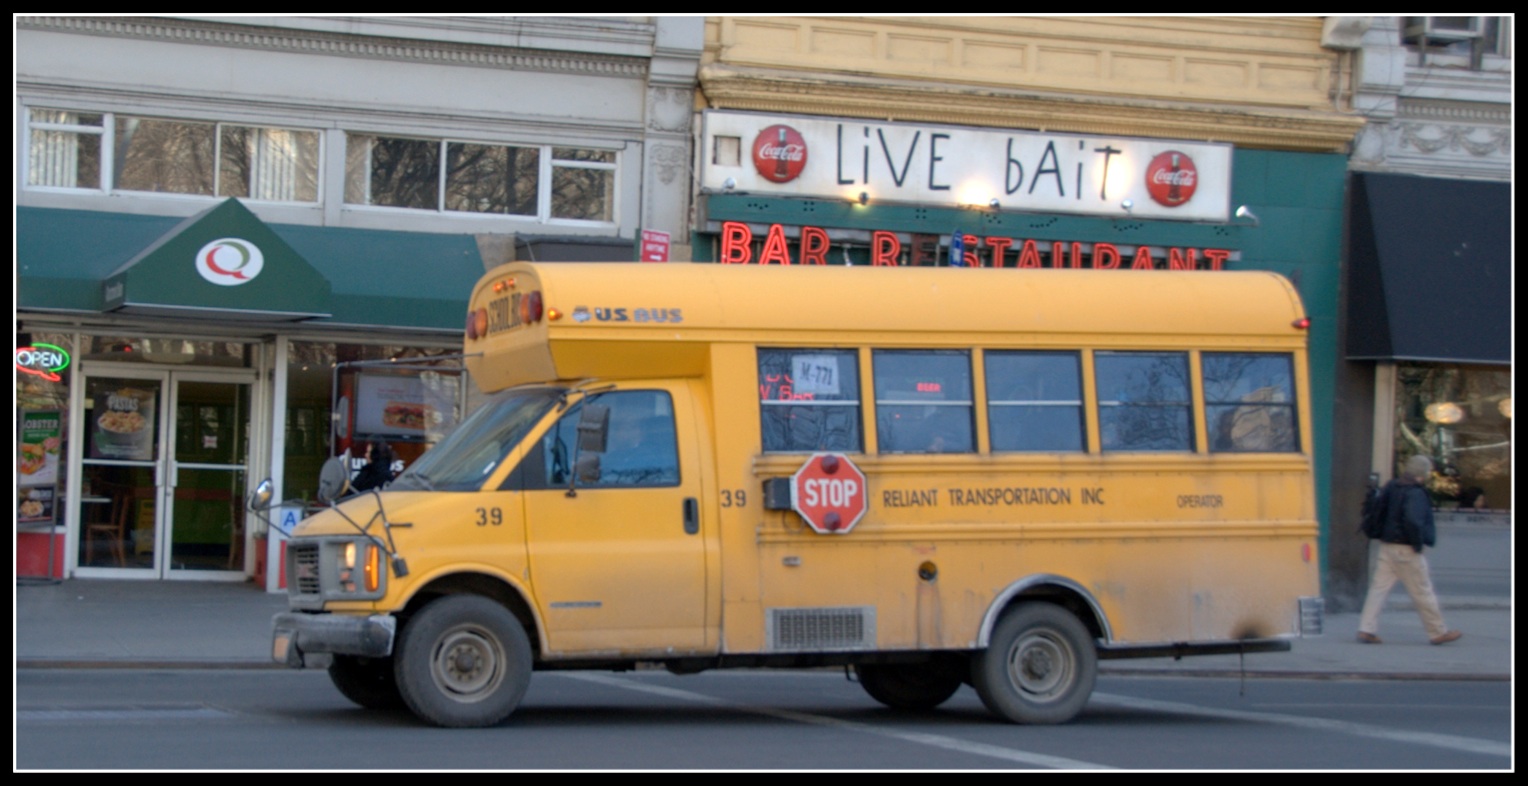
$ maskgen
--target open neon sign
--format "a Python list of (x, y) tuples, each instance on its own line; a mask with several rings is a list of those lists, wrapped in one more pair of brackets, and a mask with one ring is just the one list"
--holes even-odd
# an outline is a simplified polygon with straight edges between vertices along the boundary
[(57, 382), (61, 380), (59, 373), (70, 364), (70, 356), (62, 347), (44, 343), (38, 343), (17, 349), (15, 363), (18, 372), (35, 375), (52, 382)]

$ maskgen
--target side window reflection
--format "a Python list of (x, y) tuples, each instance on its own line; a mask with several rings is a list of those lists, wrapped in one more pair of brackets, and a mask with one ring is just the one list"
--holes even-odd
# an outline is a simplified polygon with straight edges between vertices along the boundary
[[(577, 488), (666, 487), (678, 485), (680, 479), (673, 405), (669, 393), (662, 391), (618, 391), (597, 396), (594, 400), (609, 409), (609, 427), (606, 448), (599, 456), (597, 476), (592, 473), (579, 476)], [(554, 488), (569, 486), (579, 456), (577, 430), (583, 407), (581, 402), (568, 410), (542, 440), (541, 450), (547, 486)]]

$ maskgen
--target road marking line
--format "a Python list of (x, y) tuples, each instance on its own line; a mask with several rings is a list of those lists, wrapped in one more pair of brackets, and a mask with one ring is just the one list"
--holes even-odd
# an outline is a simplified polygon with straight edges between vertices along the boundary
[(690, 691), (636, 682), (629, 679), (599, 674), (563, 672), (560, 676), (696, 703), (762, 715), (799, 723), (836, 728), (881, 736), (967, 754), (984, 756), (1007, 761), (1059, 769), (1113, 769), (1107, 765), (961, 740), (941, 735), (899, 731), (807, 713), (741, 704)]
[(1273, 723), (1320, 731), (1334, 732), (1389, 741), (1423, 745), (1478, 754), (1511, 757), (1511, 744), (1437, 733), (1407, 731), (1351, 722), (1289, 715), (1280, 713), (1217, 709), (1182, 703), (1138, 698), (1095, 692), (1089, 702), (1130, 708), (1262, 723)]

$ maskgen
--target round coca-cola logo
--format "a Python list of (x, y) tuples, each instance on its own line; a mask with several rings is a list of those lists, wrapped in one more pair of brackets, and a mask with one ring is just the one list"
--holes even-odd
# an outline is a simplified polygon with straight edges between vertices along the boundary
[(789, 182), (800, 175), (807, 162), (807, 148), (803, 137), (797, 130), (785, 125), (773, 125), (760, 132), (753, 145), (752, 153), (754, 165), (761, 176), (772, 182), (781, 183)]
[(1176, 207), (1190, 201), (1197, 187), (1198, 180), (1196, 167), (1189, 156), (1178, 151), (1169, 150), (1159, 154), (1153, 158), (1146, 170), (1146, 187), (1151, 198), (1159, 204), (1169, 207)]

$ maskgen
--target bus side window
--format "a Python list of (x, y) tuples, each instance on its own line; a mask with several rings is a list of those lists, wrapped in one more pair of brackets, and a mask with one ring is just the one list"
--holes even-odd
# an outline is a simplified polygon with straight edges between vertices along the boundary
[(1227, 353), (1205, 352), (1202, 357), (1207, 422), (1211, 452), (1298, 452), (1299, 445), (1293, 388), (1292, 359), (1288, 354), (1266, 353)]
[(853, 350), (759, 348), (758, 353), (758, 379), (760, 395), (761, 439), (764, 452), (859, 451), (863, 450), (857, 351)]
[(968, 351), (874, 350), (873, 371), (876, 402), (877, 435), (882, 453), (969, 453), (975, 451), (971, 363)]
[(1190, 451), (1194, 450), (1191, 394), (1187, 352), (1131, 352), (1099, 351), (1094, 354), (1102, 448), (1107, 451)]
[(1085, 449), (1080, 353), (1057, 351), (993, 351), (985, 353), (990, 438), (993, 451), (1081, 451)]
[[(600, 473), (598, 479), (579, 478), (578, 488), (600, 488), (665, 487), (678, 485), (680, 480), (677, 440), (672, 402), (668, 392), (652, 390), (608, 392), (597, 397), (597, 404), (609, 407), (610, 424), (607, 448), (600, 456)], [(584, 406), (582, 401), (569, 409), (545, 435), (538, 448), (545, 474), (545, 488), (564, 488), (568, 485), (578, 457), (577, 427)]]

